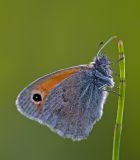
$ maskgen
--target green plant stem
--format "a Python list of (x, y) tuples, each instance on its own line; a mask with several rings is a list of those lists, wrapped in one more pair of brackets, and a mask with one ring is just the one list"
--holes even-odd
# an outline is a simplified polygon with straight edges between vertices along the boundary
[(114, 132), (113, 147), (112, 160), (119, 160), (119, 156), (120, 144), (122, 128), (123, 114), (124, 109), (125, 93), (125, 61), (124, 48), (123, 43), (120, 39), (118, 42), (119, 58), (120, 59), (119, 63), (120, 73), (119, 90), (119, 95), (120, 95), (118, 99), (118, 106), (116, 122)]

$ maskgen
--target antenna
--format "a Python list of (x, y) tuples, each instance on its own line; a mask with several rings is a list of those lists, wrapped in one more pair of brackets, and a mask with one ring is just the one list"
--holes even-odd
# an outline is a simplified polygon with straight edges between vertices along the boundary
[(98, 51), (97, 54), (97, 58), (104, 47), (105, 48), (112, 40), (117, 39), (117, 36), (113, 36), (109, 38), (101, 47)]

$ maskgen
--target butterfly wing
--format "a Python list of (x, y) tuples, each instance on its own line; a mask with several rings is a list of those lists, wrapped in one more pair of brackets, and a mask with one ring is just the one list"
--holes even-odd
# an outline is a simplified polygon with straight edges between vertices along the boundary
[[(24, 115), (31, 119), (38, 121), (38, 122), (46, 125), (52, 130), (56, 132), (60, 135), (64, 137), (70, 138), (74, 140), (80, 140), (86, 138), (90, 132), (92, 128), (94, 123), (101, 117), (102, 113), (103, 104), (105, 99), (105, 93), (99, 91), (99, 90), (93, 82), (93, 78), (91, 74), (91, 69), (86, 66), (79, 66), (59, 71), (43, 77), (37, 80), (30, 85), (21, 92), (18, 97), (16, 102), (18, 110)], [(32, 98), (33, 93), (39, 93), (42, 97), (42, 101), (35, 103)]]
[(81, 140), (86, 138), (89, 134), (92, 129), (94, 123), (98, 120), (99, 120), (102, 114), (103, 104), (106, 96), (106, 92), (101, 92), (93, 82), (92, 76), (90, 75), (88, 70), (81, 70), (63, 81), (51, 91), (47, 97), (44, 105), (42, 111), (42, 117), (40, 117), (41, 121), (45, 124), (51, 129), (56, 132), (60, 135), (64, 137), (70, 138), (74, 140)]
[[(38, 79), (29, 85), (24, 89), (21, 92), (18, 96), (16, 102), (17, 108), (22, 114), (31, 119), (39, 121), (39, 118), (41, 111), (43, 105), (47, 96), (52, 89), (59, 84), (59, 83), (73, 74), (80, 71), (84, 66), (80, 65), (82, 66), (78, 66), (69, 68), (62, 70), (60, 70), (56, 72), (46, 75)], [(36, 102), (32, 100), (33, 96), (36, 92), (42, 96), (42, 101), (40, 102)]]

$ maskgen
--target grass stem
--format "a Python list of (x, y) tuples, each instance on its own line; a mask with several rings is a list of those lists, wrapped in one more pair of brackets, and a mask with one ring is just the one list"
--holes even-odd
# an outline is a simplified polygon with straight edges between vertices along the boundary
[(113, 146), (112, 160), (119, 160), (120, 143), (121, 137), (122, 128), (123, 114), (124, 109), (125, 93), (125, 58), (123, 42), (124, 41), (120, 40), (118, 42), (119, 59), (120, 60), (119, 63), (120, 73), (119, 90), (119, 95), (120, 95), (118, 99), (118, 106), (116, 122), (114, 131)]

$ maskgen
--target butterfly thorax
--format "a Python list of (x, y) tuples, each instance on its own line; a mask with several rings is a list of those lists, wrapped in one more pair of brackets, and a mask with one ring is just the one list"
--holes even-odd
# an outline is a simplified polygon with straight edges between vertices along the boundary
[(92, 63), (91, 62), (92, 66), (91, 68), (92, 70), (92, 75), (95, 83), (100, 87), (104, 86), (109, 87), (113, 87), (114, 85), (114, 83), (112, 75), (113, 72), (110, 65), (110, 61), (108, 59), (106, 55), (102, 54), (100, 57), (96, 57)]

